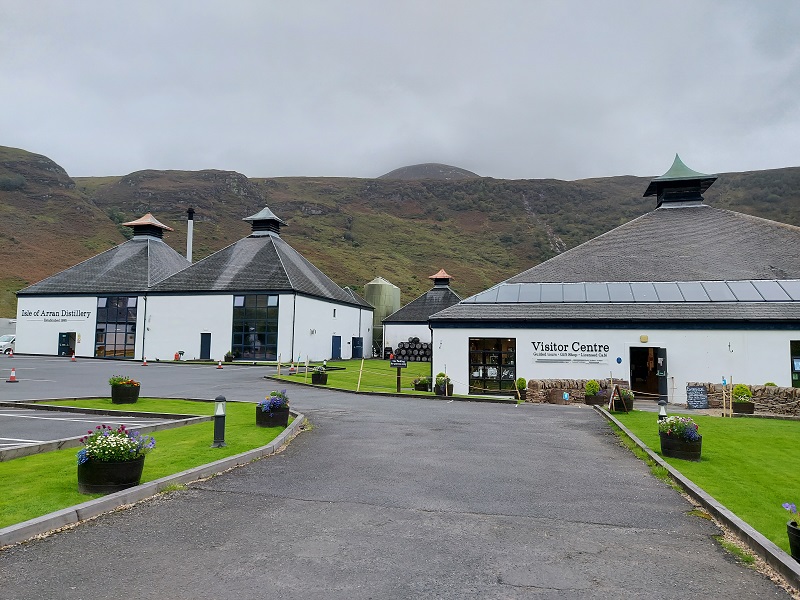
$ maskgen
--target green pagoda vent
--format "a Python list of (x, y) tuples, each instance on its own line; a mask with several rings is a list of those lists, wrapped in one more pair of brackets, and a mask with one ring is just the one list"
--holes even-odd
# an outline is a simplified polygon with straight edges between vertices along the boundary
[(652, 180), (642, 197), (646, 197), (655, 195), (657, 199), (657, 209), (665, 203), (670, 203), (683, 205), (690, 204), (700, 204), (703, 200), (702, 194), (715, 182), (718, 176), (700, 173), (688, 168), (681, 160), (678, 154), (676, 154), (673, 164), (665, 174)]

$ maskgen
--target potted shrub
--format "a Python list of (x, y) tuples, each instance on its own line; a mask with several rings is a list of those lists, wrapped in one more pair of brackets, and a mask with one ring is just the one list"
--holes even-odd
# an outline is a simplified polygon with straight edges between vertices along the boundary
[(748, 386), (741, 384), (737, 384), (733, 386), (732, 395), (732, 409), (733, 413), (742, 414), (753, 414), (755, 405), (752, 401), (752, 393)]
[(527, 381), (521, 377), (516, 380), (515, 384), (519, 401), (525, 401), (527, 396)]
[(327, 384), (327, 377), (328, 377), (325, 366), (320, 365), (316, 367), (312, 370), (312, 384), (319, 385), (323, 385)]
[(229, 351), (227, 352), (226, 352), (224, 356), (224, 360), (226, 363), (229, 362), (233, 362), (234, 358), (233, 352)]
[(102, 423), (79, 440), (85, 445), (77, 454), (78, 491), (87, 494), (116, 492), (140, 483), (145, 457), (155, 446), (155, 439), (150, 436), (142, 435), (137, 431), (129, 431), (124, 424), (115, 429)]
[(661, 452), (663, 456), (686, 460), (699, 461), (701, 453), (702, 437), (699, 433), (697, 424), (690, 417), (676, 416), (671, 416), (658, 421), (658, 427), (661, 446)]
[(795, 504), (786, 502), (782, 506), (793, 515), (787, 523), (787, 533), (789, 538), (790, 552), (791, 556), (797, 561), (800, 562), (800, 519), (798, 516), (798, 511)]
[(431, 386), (430, 381), (431, 381), (429, 377), (418, 377), (413, 380), (413, 384), (415, 391), (424, 391), (429, 392)]
[(435, 381), (435, 387), (434, 392), (438, 395), (448, 396), (452, 396), (453, 392), (453, 385), (454, 384), (450, 383), (450, 378), (443, 372), (437, 374)]
[(619, 388), (619, 396), (614, 398), (614, 402), (612, 408), (613, 411), (621, 411), (628, 412), (633, 410), (634, 400), (634, 393), (630, 390), (626, 388)]
[(604, 394), (600, 394), (600, 383), (593, 379), (586, 382), (585, 387), (585, 404), (590, 405), (597, 405), (604, 404), (606, 399)]
[(125, 404), (137, 402), (139, 397), (140, 383), (126, 376), (114, 375), (108, 380), (111, 387), (111, 399), (113, 404)]
[(281, 391), (272, 391), (269, 396), (259, 402), (256, 406), (256, 425), (262, 427), (273, 427), (277, 426), (284, 427), (288, 426), (289, 412), (289, 400), (285, 389)]

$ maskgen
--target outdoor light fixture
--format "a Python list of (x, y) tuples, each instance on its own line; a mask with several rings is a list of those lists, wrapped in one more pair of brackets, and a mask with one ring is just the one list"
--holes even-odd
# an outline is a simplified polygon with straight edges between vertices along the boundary
[(221, 395), (215, 398), (214, 425), (214, 440), (211, 446), (213, 448), (218, 448), (227, 446), (224, 440), (225, 434), (226, 397)]
[(659, 407), (658, 420), (660, 421), (666, 419), (668, 415), (667, 416), (666, 408), (667, 402), (663, 399), (658, 402)]

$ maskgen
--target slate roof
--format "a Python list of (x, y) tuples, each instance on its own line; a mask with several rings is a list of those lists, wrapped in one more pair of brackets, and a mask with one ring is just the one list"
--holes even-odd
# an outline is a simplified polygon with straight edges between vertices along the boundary
[(149, 287), (188, 266), (189, 262), (182, 256), (160, 239), (148, 236), (138, 236), (85, 261), (16, 292), (18, 296), (36, 295), (113, 294), (136, 294), (146, 292)]
[(462, 299), (448, 286), (435, 286), (435, 287), (382, 320), (384, 324), (399, 323), (427, 323), (430, 316), (434, 314), (458, 303)]
[(800, 227), (780, 223), (731, 211), (699, 204), (690, 206), (664, 206), (584, 243), (509, 279), (506, 283), (545, 282), (647, 281), (738, 280), (757, 279), (800, 279), (800, 253), (793, 249), (800, 247)]
[(771, 302), (749, 303), (736, 302), (720, 303), (609, 303), (605, 304), (585, 303), (554, 303), (482, 304), (462, 302), (432, 316), (429, 322), (446, 327), (448, 323), (463, 323), (469, 321), (478, 321), (482, 324), (523, 322), (526, 327), (534, 328), (539, 324), (550, 326), (562, 326), (579, 322), (585, 325), (606, 327), (610, 324), (621, 324), (646, 322), (650, 323), (735, 322), (745, 321), (756, 324), (775, 325), (780, 322), (790, 322), (795, 328), (800, 317), (800, 302)]
[(249, 293), (269, 291), (291, 291), (348, 304), (372, 308), (366, 301), (345, 291), (273, 232), (261, 232), (243, 239), (211, 255), (163, 281), (152, 288), (151, 292), (206, 292)]

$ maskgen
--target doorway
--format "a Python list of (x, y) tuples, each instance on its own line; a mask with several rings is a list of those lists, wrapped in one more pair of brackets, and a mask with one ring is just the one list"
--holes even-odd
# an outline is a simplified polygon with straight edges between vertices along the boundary
[(200, 346), (200, 360), (210, 360), (211, 356), (211, 333), (201, 333)]
[(332, 336), (332, 347), (331, 360), (341, 360), (341, 336)]
[(71, 356), (75, 352), (76, 344), (76, 332), (63, 332), (59, 333), (58, 344), (58, 356)]
[(630, 380), (631, 389), (634, 393), (638, 393), (644, 395), (648, 398), (658, 400), (659, 394), (658, 360), (660, 347), (630, 347)]

